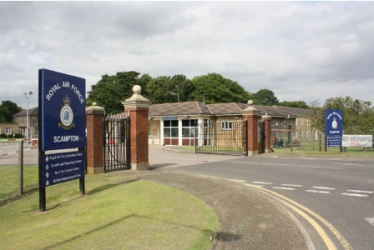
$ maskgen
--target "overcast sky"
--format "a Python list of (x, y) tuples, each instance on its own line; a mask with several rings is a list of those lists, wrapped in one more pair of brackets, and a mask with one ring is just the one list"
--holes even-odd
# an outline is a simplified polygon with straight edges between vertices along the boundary
[(255, 92), (261, 89), (271, 89), (281, 101), (292, 101), (303, 100), (308, 104), (317, 101), (321, 106), (327, 98), (350, 96), (355, 99), (374, 102), (374, 2), (0, 2), (0, 101), (9, 100), (24, 108), (28, 105), (23, 93), (33, 91), (29, 107), (36, 107), (38, 102), (38, 70), (43, 68), (85, 78), (87, 91), (106, 74), (113, 75), (121, 71), (135, 71), (155, 77), (163, 75), (170, 76), (181, 73), (191, 79), (196, 76), (217, 73), (240, 84), (248, 91)]

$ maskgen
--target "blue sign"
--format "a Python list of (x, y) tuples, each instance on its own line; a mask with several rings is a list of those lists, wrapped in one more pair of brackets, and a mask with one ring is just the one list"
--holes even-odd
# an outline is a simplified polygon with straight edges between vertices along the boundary
[(326, 142), (328, 147), (341, 147), (342, 143), (343, 127), (343, 117), (342, 110), (326, 110), (325, 113), (325, 130)]
[(85, 79), (45, 69), (39, 70), (39, 82), (41, 110), (41, 151), (74, 148), (81, 148), (86, 147), (85, 128), (86, 130), (86, 114), (85, 110), (86, 106), (85, 99)]
[(85, 161), (85, 150), (80, 150), (78, 151), (68, 152), (64, 153), (60, 153), (44, 155), (42, 159), (42, 186), (45, 187), (64, 182), (72, 180), (79, 178), (83, 178), (85, 173), (84, 171)]

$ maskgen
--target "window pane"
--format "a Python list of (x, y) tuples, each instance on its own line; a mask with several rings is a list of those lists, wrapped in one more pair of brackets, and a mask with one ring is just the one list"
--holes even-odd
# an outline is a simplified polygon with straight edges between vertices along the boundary
[(178, 137), (178, 128), (172, 128), (171, 131), (171, 137)]
[(164, 128), (164, 137), (171, 137), (170, 130), (170, 128)]
[(171, 122), (171, 126), (174, 127), (178, 127), (178, 120), (172, 120)]
[(188, 128), (182, 128), (182, 137), (190, 137), (190, 129)]
[(190, 123), (190, 120), (182, 120), (182, 126), (184, 127), (188, 127)]
[(166, 120), (165, 122), (164, 120), (164, 126), (167, 127), (165, 126), (170, 126), (170, 120)]

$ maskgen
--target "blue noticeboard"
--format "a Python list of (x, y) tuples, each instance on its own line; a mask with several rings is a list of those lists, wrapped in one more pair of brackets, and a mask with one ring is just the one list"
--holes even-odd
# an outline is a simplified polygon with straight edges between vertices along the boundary
[(83, 178), (85, 173), (84, 171), (85, 161), (85, 152), (86, 151), (82, 150), (77, 151), (62, 153), (49, 154), (42, 157), (43, 174), (42, 175), (42, 186), (45, 187), (56, 184), (72, 180), (79, 178)]
[(41, 151), (71, 148), (81, 148), (86, 146), (85, 129), (86, 129), (85, 102), (85, 79), (45, 69), (39, 70), (39, 95), (41, 106), (41, 119), (40, 130), (41, 136)]
[(328, 147), (341, 147), (342, 143), (343, 127), (343, 117), (342, 110), (326, 110), (325, 113), (325, 127), (326, 143)]

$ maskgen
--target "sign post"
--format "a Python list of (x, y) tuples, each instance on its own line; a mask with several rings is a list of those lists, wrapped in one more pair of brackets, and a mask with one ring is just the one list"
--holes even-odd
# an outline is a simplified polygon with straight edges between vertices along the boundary
[(39, 205), (40, 211), (46, 211), (46, 187), (56, 184), (76, 179), (79, 179), (80, 192), (84, 195), (85, 191), (84, 177), (85, 173), (85, 152), (86, 142), (85, 131), (86, 127), (85, 102), (85, 79), (45, 69), (39, 69), (39, 120), (38, 122), (39, 130)]
[(327, 147), (340, 147), (342, 146), (343, 124), (343, 117), (342, 110), (326, 110), (325, 113), (325, 129), (326, 143)]

